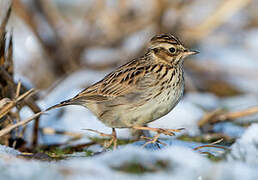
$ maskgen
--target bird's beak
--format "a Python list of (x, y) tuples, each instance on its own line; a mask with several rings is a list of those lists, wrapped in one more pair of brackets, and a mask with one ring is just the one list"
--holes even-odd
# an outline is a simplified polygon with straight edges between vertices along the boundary
[(186, 49), (185, 51), (184, 49), (184, 56), (195, 55), (199, 53), (199, 51)]

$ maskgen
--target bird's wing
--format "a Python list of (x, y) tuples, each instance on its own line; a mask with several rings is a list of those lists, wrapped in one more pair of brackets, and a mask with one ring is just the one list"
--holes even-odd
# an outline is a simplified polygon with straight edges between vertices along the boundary
[(152, 66), (145, 64), (135, 60), (128, 63), (122, 66), (108, 75), (102, 80), (91, 86), (87, 88), (70, 100), (79, 102), (83, 101), (88, 102), (90, 101), (99, 102), (111, 100), (116, 97), (120, 97), (132, 93), (130, 92), (136, 93), (144, 90), (144, 86), (148, 86), (149, 84), (153, 84), (155, 78), (150, 75), (151, 70)]

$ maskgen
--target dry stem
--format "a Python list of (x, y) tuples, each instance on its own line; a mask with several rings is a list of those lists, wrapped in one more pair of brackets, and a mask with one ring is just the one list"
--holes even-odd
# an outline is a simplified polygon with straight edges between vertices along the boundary
[(236, 119), (239, 118), (252, 115), (258, 113), (258, 107), (256, 106), (257, 107), (253, 107), (242, 110), (235, 112), (225, 112), (224, 110), (218, 109), (212, 112), (208, 112), (198, 123), (199, 127), (205, 126), (204, 125), (209, 123), (213, 124), (219, 122), (225, 121), (227, 120), (231, 120), (231, 121)]
[(9, 126), (5, 128), (0, 131), (0, 137), (7, 134), (13, 130), (14, 129), (21, 126), (25, 125), (42, 114), (45, 112), (40, 112), (36, 114), (35, 114), (31, 117), (25, 120), (19, 122), (15, 124)]
[(0, 118), (1, 118), (7, 114), (14, 106), (15, 108), (15, 105), (22, 100), (23, 100), (27, 97), (32, 95), (35, 92), (34, 89), (32, 89), (28, 91), (21, 95), (16, 99), (12, 101), (8, 102), (7, 103), (7, 104), (3, 106), (4, 107), (0, 109)]

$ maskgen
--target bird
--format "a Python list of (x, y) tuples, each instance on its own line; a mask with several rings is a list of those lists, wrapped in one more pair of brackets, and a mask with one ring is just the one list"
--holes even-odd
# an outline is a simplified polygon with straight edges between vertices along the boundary
[(198, 51), (189, 49), (184, 46), (179, 39), (170, 33), (156, 35), (151, 38), (147, 46), (147, 50), (143, 56), (132, 60), (119, 67), (107, 75), (101, 80), (83, 90), (73, 98), (64, 101), (47, 109), (46, 111), (56, 108), (71, 105), (80, 105), (87, 108), (103, 123), (112, 129), (112, 133), (108, 134), (102, 133), (96, 130), (86, 129), (97, 133), (103, 136), (108, 136), (111, 138), (107, 146), (109, 148), (112, 144), (115, 150), (117, 146), (116, 128), (130, 128), (138, 130), (144, 130), (153, 131), (157, 133), (152, 140), (145, 144), (158, 142), (158, 137), (162, 134), (171, 136), (183, 129), (167, 129), (146, 127), (147, 124), (158, 119), (167, 114), (175, 107), (183, 96), (184, 88), (184, 77), (183, 64), (186, 57), (199, 53)]

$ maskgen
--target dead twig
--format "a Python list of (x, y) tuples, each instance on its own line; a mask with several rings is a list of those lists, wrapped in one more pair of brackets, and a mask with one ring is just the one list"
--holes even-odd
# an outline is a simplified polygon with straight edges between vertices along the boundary
[(34, 89), (32, 89), (28, 91), (21, 95), (17, 98), (14, 100), (9, 101), (11, 102), (7, 102), (7, 104), (0, 109), (0, 118), (1, 118), (7, 114), (9, 112), (10, 112), (11, 109), (16, 106), (19, 101), (20, 103), (20, 101), (25, 99), (26, 97), (30, 96), (35, 92)]
[(252, 108), (248, 108), (237, 112), (231, 112), (219, 115), (217, 118), (218, 121), (232, 120), (243, 117), (248, 116), (255, 114), (257, 114), (258, 112), (258, 107), (250, 107)]
[(225, 112), (224, 110), (218, 109), (212, 112), (208, 112), (198, 123), (199, 127), (203, 127), (206, 124), (213, 124), (218, 122), (227, 121), (232, 121), (239, 118), (249, 116), (258, 113), (258, 107), (256, 106), (257, 107), (253, 107), (242, 110), (235, 112)]
[(221, 109), (217, 109), (211, 112), (206, 113), (200, 121), (199, 119), (198, 126), (201, 127), (202, 127), (213, 119), (215, 119), (217, 116), (218, 115), (224, 112), (225, 111)]
[(18, 98), (20, 94), (21, 88), (21, 82), (19, 81), (17, 85), (16, 91), (15, 98)]
[(195, 148), (192, 150), (196, 150), (194, 151), (204, 148), (209, 147), (220, 148), (225, 150), (229, 149), (223, 146), (221, 146), (215, 145), (223, 141), (223, 138), (222, 138), (216, 141), (206, 145), (202, 145)]
[(63, 135), (70, 136), (74, 138), (82, 138), (83, 134), (79, 133), (71, 132), (60, 130), (56, 130), (52, 128), (40, 128), (40, 130), (43, 134), (50, 135), (54, 135), (58, 134)]
[(0, 100), (0, 109), (1, 109), (12, 100), (8, 99), (10, 98), (4, 98)]
[(39, 116), (45, 112), (43, 111), (44, 112), (40, 112), (36, 114), (35, 114), (31, 117), (25, 120), (19, 122), (10, 126), (6, 127), (0, 131), (0, 137), (5, 135), (9, 133), (14, 129), (18, 127), (23, 126), (27, 124), (31, 121), (38, 117)]

